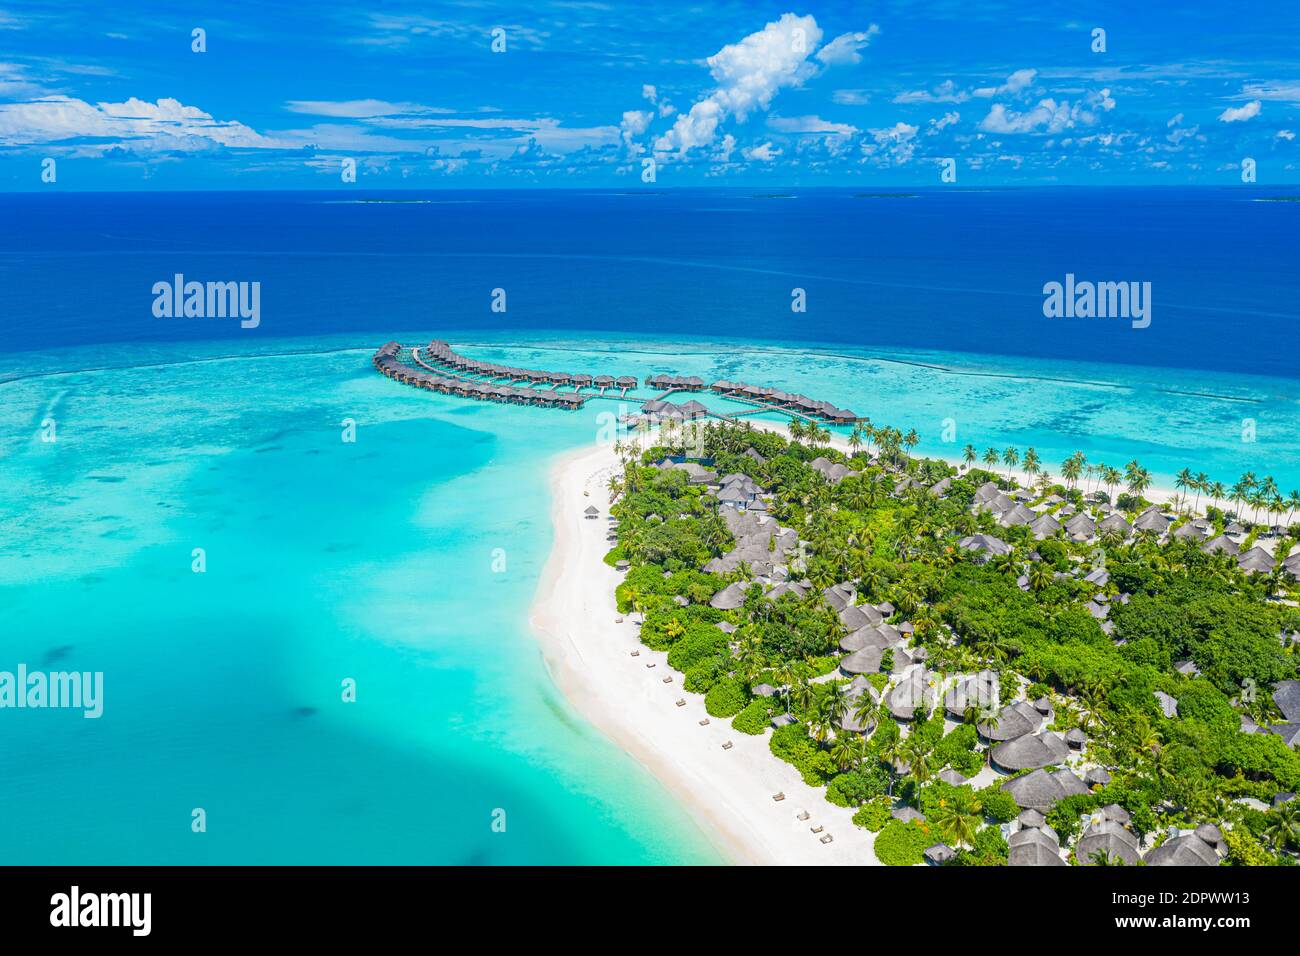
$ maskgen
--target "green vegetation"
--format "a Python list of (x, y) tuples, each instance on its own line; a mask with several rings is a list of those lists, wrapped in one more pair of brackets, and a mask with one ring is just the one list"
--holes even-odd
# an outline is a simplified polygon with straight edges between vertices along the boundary
[(889, 866), (913, 866), (924, 862), (924, 850), (938, 842), (931, 828), (918, 822), (904, 823), (897, 820), (890, 820), (876, 836), (874, 844), (875, 855), (882, 864)]
[[(1038, 540), (1025, 523), (1004, 528), (991, 514), (971, 507), (982, 487), (1014, 494), (1013, 467), (1029, 473), (1034, 491), (1023, 498), (1066, 521), (1065, 507), (1100, 521), (1109, 503), (1131, 523), (1146, 509), (1151, 476), (1134, 461), (1120, 469), (1072, 455), (1053, 481), (1034, 450), (966, 448), (964, 469), (909, 456), (917, 436), (863, 424), (854, 429), (849, 455), (830, 447), (826, 430), (795, 420), (790, 439), (744, 425), (708, 423), (690, 437), (694, 455), (719, 475), (743, 475), (763, 489), (772, 528), (795, 529), (799, 548), (779, 554), (773, 537), (739, 564), (719, 560), (737, 546), (736, 515), (681, 469), (652, 466), (685, 449), (667, 424), (654, 448), (622, 446), (624, 473), (612, 482), (618, 528), (617, 558), (631, 564), (616, 593), (619, 612), (635, 616), (644, 644), (662, 652), (713, 717), (730, 718), (738, 733), (769, 735), (769, 748), (835, 805), (855, 808), (856, 825), (877, 832), (876, 855), (893, 866), (921, 862), (921, 850), (942, 840), (957, 851), (956, 865), (999, 865), (1008, 852), (997, 826), (1019, 815), (1015, 800), (990, 778), (988, 747), (974, 726), (988, 714), (946, 715), (941, 707), (900, 722), (861, 687), (888, 694), (896, 655), (923, 652), (936, 690), (985, 669), (997, 672), (1000, 701), (1051, 699), (1053, 731), (1083, 730), (1088, 765), (1107, 768), (1111, 782), (1058, 803), (1047, 816), (1065, 846), (1082, 832), (1083, 816), (1114, 804), (1123, 807), (1138, 838), (1212, 822), (1224, 829), (1228, 863), (1240, 865), (1292, 862), (1300, 851), (1300, 809), (1270, 806), (1277, 793), (1300, 790), (1300, 758), (1276, 733), (1243, 733), (1243, 716), (1266, 729), (1281, 719), (1270, 688), (1297, 675), (1296, 647), (1278, 636), (1300, 630), (1297, 584), (1282, 571), (1247, 575), (1232, 556), (1206, 553), (1198, 540), (1108, 530), (1083, 543), (1060, 531)], [(1300, 495), (1282, 496), (1272, 479), (1246, 476), (1230, 487), (1187, 471), (1178, 480), (1189, 510), (1204, 502), (1215, 535), (1234, 519), (1219, 508), (1229, 502), (1249, 535), (1261, 532), (1249, 519), (1294, 517)], [(893, 605), (882, 615), (895, 625), (910, 624), (901, 641), (881, 651), (880, 669), (853, 685), (836, 670), (847, 629), (823, 592), (844, 582), (860, 604)], [(1009, 553), (981, 556), (959, 544), (976, 533), (1000, 538)], [(802, 584), (774, 600), (764, 594), (785, 575), (762, 575), (753, 565), (766, 561)], [(712, 597), (735, 582), (750, 585), (739, 608), (711, 607)], [(925, 824), (892, 821), (888, 811), (901, 804), (923, 813)], [(1277, 541), (1284, 555), (1300, 537), (1300, 526)], [(1157, 691), (1178, 701), (1171, 718), (1157, 703)], [(779, 689), (775, 697), (758, 697), (753, 689), (764, 682)], [(771, 731), (772, 718), (787, 712), (795, 722)], [(978, 788), (943, 781), (968, 779), (984, 773)], [(824, 473), (837, 464), (849, 472), (833, 482)], [(942, 495), (927, 489), (946, 478)]]

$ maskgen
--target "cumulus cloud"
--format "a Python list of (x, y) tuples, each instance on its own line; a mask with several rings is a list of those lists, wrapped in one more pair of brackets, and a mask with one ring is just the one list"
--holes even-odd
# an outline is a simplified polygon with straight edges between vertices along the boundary
[(636, 142), (636, 138), (642, 135), (648, 128), (654, 114), (649, 111), (632, 110), (623, 112), (620, 127), (620, 133), (623, 144), (631, 155), (636, 155), (642, 152), (642, 147)]
[(958, 88), (952, 80), (945, 80), (930, 90), (908, 91), (894, 96), (894, 102), (902, 104), (915, 103), (962, 103), (974, 98), (990, 98), (1000, 95), (1014, 96), (1028, 88), (1037, 76), (1037, 70), (1030, 68), (1016, 70), (1001, 84), (968, 90)]
[(772, 142), (765, 142), (761, 145), (744, 150), (743, 155), (748, 159), (752, 161), (760, 161), (767, 162), (772, 160), (782, 154), (782, 150), (773, 146)]
[(743, 122), (752, 111), (767, 108), (781, 88), (799, 85), (816, 71), (808, 61), (809, 55), (824, 35), (813, 17), (786, 14), (735, 44), (729, 44), (706, 60), (717, 89), (678, 117), (674, 125), (655, 142), (656, 152), (678, 151), (682, 155), (693, 148), (713, 142), (720, 122), (730, 114)]
[(1056, 101), (1052, 98), (1041, 99), (1033, 108), (1020, 112), (1010, 110), (1000, 103), (993, 104), (988, 115), (980, 122), (980, 128), (986, 132), (1008, 134), (1031, 133), (1041, 132), (1055, 134), (1080, 125), (1092, 125), (1098, 119), (1094, 109), (1108, 111), (1114, 108), (1115, 102), (1110, 96), (1110, 89), (1104, 89), (1088, 97), (1087, 102)]
[(1246, 121), (1260, 114), (1262, 103), (1257, 99), (1249, 102), (1240, 107), (1225, 109), (1218, 117), (1219, 121), (1227, 123)]
[(979, 88), (971, 92), (973, 96), (981, 98), (989, 98), (1000, 95), (1015, 95), (1028, 87), (1036, 77), (1037, 71), (1031, 68), (1016, 70), (1009, 76), (1005, 82), (997, 86)]
[(816, 55), (818, 60), (827, 65), (860, 63), (862, 58), (860, 51), (865, 48), (879, 31), (879, 27), (873, 23), (866, 31), (850, 32), (837, 36), (818, 51)]
[(914, 154), (915, 146), (914, 140), (919, 128), (901, 121), (890, 127), (869, 129), (872, 141), (863, 144), (862, 151), (866, 157), (887, 157), (900, 164), (909, 162)]
[(866, 31), (841, 34), (819, 49), (824, 34), (814, 17), (786, 13), (735, 43), (727, 45), (706, 60), (716, 87), (684, 113), (680, 113), (671, 127), (653, 142), (656, 153), (684, 156), (693, 148), (709, 146), (716, 140), (720, 124), (729, 117), (743, 123), (753, 112), (766, 111), (782, 88), (798, 87), (831, 65), (860, 62), (860, 52), (878, 31), (874, 25)]
[(945, 80), (929, 91), (909, 91), (897, 94), (892, 102), (899, 104), (918, 103), (961, 103), (966, 101), (971, 97), (968, 92), (958, 89), (952, 80)]
[(960, 120), (960, 114), (954, 110), (949, 112), (945, 112), (943, 116), (937, 119), (932, 118), (929, 122), (929, 134), (937, 133), (954, 124)]

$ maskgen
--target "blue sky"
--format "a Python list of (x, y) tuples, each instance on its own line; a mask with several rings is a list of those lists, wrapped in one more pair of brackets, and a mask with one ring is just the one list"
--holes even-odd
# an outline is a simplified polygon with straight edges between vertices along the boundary
[[(945, 162), (965, 186), (1080, 184), (1240, 184), (1242, 160), (1254, 160), (1259, 184), (1300, 182), (1300, 21), (1295, 3), (1064, 3), (1048, 0), (906, 3), (604, 2), (284, 3), (10, 3), (0, 0), (0, 190), (336, 188), (347, 161), (355, 163), (360, 188), (561, 187), (646, 188), (642, 170), (652, 161), (657, 186), (938, 185)], [(46, 159), (54, 159), (55, 183), (41, 182)], [(205, 31), (205, 52), (193, 52), (195, 28)], [(1094, 51), (1097, 28), (1104, 30), (1105, 51)], [(505, 52), (492, 51), (495, 30)]]

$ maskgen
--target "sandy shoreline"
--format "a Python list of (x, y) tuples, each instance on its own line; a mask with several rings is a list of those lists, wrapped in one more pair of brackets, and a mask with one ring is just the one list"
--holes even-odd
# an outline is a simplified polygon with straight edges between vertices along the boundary
[[(1174, 489), (1154, 485), (1143, 492), (1143, 497), (1151, 503), (1166, 504), (1172, 503), (1181, 494)], [(751, 419), (750, 423), (757, 429), (777, 432), (788, 438), (789, 430), (787, 424)], [(947, 456), (916, 452), (914, 458), (937, 458), (961, 472), (965, 467), (965, 462), (958, 456)], [(846, 437), (832, 432), (829, 445), (847, 455), (851, 455), (853, 451)], [(1033, 487), (1035, 480), (1020, 468), (1011, 468), (1010, 477), (1023, 487)], [(1008, 477), (1006, 466), (1001, 464), (991, 468), (978, 460), (972, 467), (989, 471), (1004, 479)], [(1059, 466), (1047, 465), (1047, 470), (1052, 473), (1054, 483), (1065, 484), (1059, 473)], [(1080, 480), (1080, 490), (1090, 491), (1099, 490), (1095, 481)], [(1125, 490), (1122, 486), (1115, 489), (1116, 496)]]
[[(609, 504), (608, 479), (618, 471), (618, 458), (610, 447), (599, 445), (571, 451), (553, 460), (549, 477), (554, 542), (530, 610), (530, 625), (539, 639), (551, 678), (579, 712), (652, 773), (684, 805), (727, 859), (743, 864), (856, 865), (876, 863), (870, 849), (872, 834), (851, 824), (852, 811), (827, 803), (821, 790), (805, 785), (795, 770), (769, 753), (766, 735), (754, 737), (733, 730), (728, 719), (712, 719), (706, 727), (703, 696), (682, 690), (681, 676), (666, 665), (666, 654), (642, 646), (630, 617), (618, 624), (613, 592), (622, 575), (604, 563)], [(1172, 490), (1151, 488), (1145, 494), (1150, 501), (1168, 501)], [(754, 427), (789, 434), (785, 425), (754, 420)], [(811, 828), (821, 825), (835, 840), (823, 845)], [(846, 438), (833, 434), (831, 445), (848, 454)], [(590, 521), (582, 514), (590, 504), (600, 509), (599, 518)], [(1024, 484), (1027, 476), (1013, 469), (1012, 476)], [(795, 817), (805, 809), (811, 817), (802, 823)], [(772, 800), (777, 792), (786, 794), (782, 802)]]
[[(555, 539), (530, 612), (530, 625), (539, 639), (551, 677), (574, 707), (651, 773), (683, 804), (722, 853), (731, 861), (744, 864), (823, 865), (861, 865), (875, 862), (870, 850), (871, 834), (851, 824), (852, 811), (826, 803), (822, 791), (805, 785), (794, 768), (773, 756), (768, 749), (768, 735), (748, 736), (732, 729), (729, 718), (713, 718), (706, 727), (703, 696), (683, 691), (680, 675), (667, 666), (666, 654), (643, 647), (629, 618), (618, 624), (613, 592), (622, 576), (601, 560), (607, 551), (608, 479), (619, 466), (615, 453), (604, 445), (568, 453), (554, 460), (549, 477)], [(835, 840), (825, 845), (811, 828), (821, 825)], [(583, 509), (594, 504), (601, 512), (596, 520), (585, 519)], [(811, 815), (806, 822), (795, 818), (804, 809)], [(782, 802), (772, 800), (778, 791), (786, 795)]]

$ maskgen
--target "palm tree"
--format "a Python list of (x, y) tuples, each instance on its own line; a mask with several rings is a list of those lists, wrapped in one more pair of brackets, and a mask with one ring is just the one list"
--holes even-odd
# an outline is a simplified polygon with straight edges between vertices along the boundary
[(799, 665), (792, 661), (785, 661), (774, 671), (774, 677), (782, 686), (786, 700), (786, 712), (789, 713), (791, 709), (791, 697), (793, 686), (802, 675), (803, 668)]
[(1026, 450), (1022, 463), (1023, 471), (1032, 478), (1038, 473), (1040, 461), (1039, 457), (1035, 449), (1031, 446)]
[(806, 714), (815, 698), (815, 689), (804, 673), (800, 673), (790, 694), (795, 705), (800, 707), (800, 710)]
[(972, 845), (982, 822), (979, 801), (959, 797), (955, 799), (940, 799), (939, 805), (930, 818), (946, 842), (955, 847)]
[(967, 444), (963, 451), (963, 460), (967, 471), (977, 461), (978, 454), (973, 444)]
[(1194, 510), (1199, 509), (1199, 500), (1200, 494), (1208, 489), (1209, 485), (1209, 479), (1207, 474), (1203, 472), (1198, 472), (1195, 477), (1194, 485), (1193, 486), (1197, 492), (1194, 504)]
[(865, 727), (869, 727), (874, 724), (878, 708), (870, 693), (864, 692), (858, 698), (852, 713), (853, 720)]
[(855, 424), (847, 443), (855, 454), (863, 446), (863, 428), (861, 422)]
[(1288, 846), (1300, 848), (1300, 801), (1293, 799), (1283, 804), (1271, 813), (1265, 832), (1276, 847), (1280, 849)]
[(1051, 586), (1055, 580), (1054, 574), (1051, 568), (1043, 561), (1039, 561), (1032, 564), (1028, 573), (1028, 583), (1034, 592), (1040, 592)]
[(1082, 470), (1081, 455), (1077, 452), (1064, 460), (1061, 466), (1062, 477), (1066, 480), (1068, 486), (1073, 488), (1081, 474)]
[(789, 427), (789, 432), (790, 436), (795, 442), (799, 442), (803, 437), (805, 433), (805, 428), (803, 420), (797, 417), (793, 417), (790, 422)]
[[(996, 702), (991, 701), (984, 705), (980, 721), (985, 727), (986, 735), (991, 734), (997, 730), (1000, 722), (1000, 712)], [(990, 737), (985, 755), (988, 767), (992, 768), (992, 757), (993, 743)]]
[(1227, 496), (1227, 490), (1222, 482), (1216, 481), (1209, 486), (1206, 492), (1214, 498), (1214, 506), (1218, 509), (1219, 502)]
[(834, 681), (829, 684), (826, 695), (823, 699), (826, 715), (830, 722), (838, 726), (842, 721), (849, 708), (849, 699), (843, 684), (838, 681)]
[(911, 735), (906, 740), (902, 749), (904, 758), (909, 766), (909, 774), (916, 780), (919, 785), (924, 785), (932, 776), (935, 769), (934, 762), (929, 750), (921, 740), (919, 735)]
[(994, 447), (988, 447), (983, 456), (983, 462), (991, 468), (996, 467), (1000, 459), (1000, 455)]
[(854, 745), (862, 739), (848, 734), (837, 734), (830, 750), (831, 759), (840, 771), (845, 771), (858, 759), (859, 748)]
[(1130, 474), (1128, 482), (1128, 488), (1130, 492), (1136, 496), (1141, 496), (1143, 492), (1151, 486), (1152, 480), (1150, 473), (1139, 466)]
[(1008, 466), (1007, 477), (1011, 477), (1011, 469), (1019, 462), (1020, 458), (1018, 450), (1012, 446), (1008, 446), (1002, 453), (1002, 462)]
[(1118, 486), (1123, 479), (1122, 473), (1116, 468), (1109, 466), (1105, 466), (1102, 478), (1103, 483), (1108, 487), (1108, 497), (1113, 499), (1114, 495), (1114, 488)]

